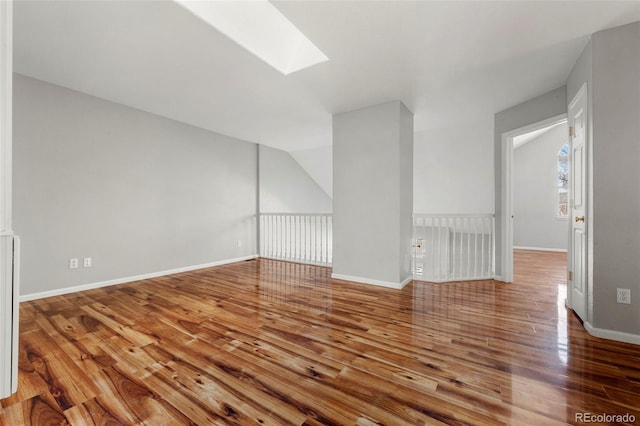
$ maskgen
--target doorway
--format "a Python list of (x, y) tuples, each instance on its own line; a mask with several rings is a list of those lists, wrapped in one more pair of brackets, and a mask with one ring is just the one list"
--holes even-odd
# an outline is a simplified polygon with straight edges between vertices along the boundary
[[(503, 219), (500, 225), (502, 228), (502, 256), (501, 263), (503, 267), (502, 280), (506, 282), (513, 282), (514, 270), (513, 250), (514, 248), (514, 221), (515, 217), (514, 212), (514, 142), (518, 142), (521, 146), (553, 128), (567, 123), (567, 114), (562, 114), (557, 116), (504, 133), (502, 135), (502, 171), (503, 181), (501, 198), (502, 204)], [(566, 227), (566, 236), (570, 232)]]
[(568, 225), (569, 141), (567, 120), (565, 120), (513, 137), (514, 151), (513, 173), (514, 183), (513, 199), (514, 249), (566, 253), (568, 242)]

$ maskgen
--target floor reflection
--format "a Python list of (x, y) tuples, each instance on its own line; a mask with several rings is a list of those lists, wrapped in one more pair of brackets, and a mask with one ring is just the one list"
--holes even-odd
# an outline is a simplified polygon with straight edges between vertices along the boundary
[(514, 284), (485, 281), (434, 284), (414, 281), (401, 291), (332, 279), (328, 268), (259, 259), (30, 302), (21, 304), (21, 360), (18, 395), (0, 401), (0, 424), (42, 424), (42, 408), (50, 409), (56, 424), (102, 424), (102, 406), (121, 424), (156, 424), (172, 412), (178, 424), (417, 424), (500, 424), (531, 425), (576, 423), (580, 413), (630, 414), (640, 419), (640, 353), (639, 346), (590, 337), (574, 314), (564, 308), (566, 259), (562, 253), (517, 252)]
[[(468, 333), (482, 337), (494, 336), (497, 331), (493, 320), (488, 321), (481, 312), (494, 309), (496, 301), (496, 281), (477, 281), (446, 283), (428, 283), (415, 281), (413, 285), (413, 324), (422, 326), (422, 329), (445, 336), (453, 338)], [(455, 322), (449, 318), (456, 318)]]
[[(496, 409), (501, 419), (513, 424), (532, 424), (542, 419), (550, 420), (573, 421), (575, 414), (597, 406), (602, 410), (620, 410), (626, 403), (611, 402), (609, 393), (640, 391), (640, 386), (632, 382), (640, 373), (629, 366), (629, 359), (638, 360), (637, 351), (625, 352), (628, 379), (606, 365), (603, 349), (595, 350), (593, 345), (611, 348), (617, 344), (591, 338), (570, 310), (566, 308), (566, 254), (558, 253), (515, 251), (515, 280), (510, 284), (489, 280), (442, 283), (414, 281), (401, 290), (396, 290), (331, 279), (331, 269), (292, 263), (264, 260), (256, 262), (255, 296), (264, 316), (276, 309), (283, 322), (280, 326), (304, 336), (305, 346), (321, 352), (323, 356), (343, 363), (350, 375), (362, 369), (382, 375), (391, 374), (395, 380), (415, 389), (422, 402), (435, 391), (437, 407), (444, 400), (464, 401), (471, 397), (485, 408), (471, 423), (478, 423), (485, 415), (492, 419)], [(276, 327), (270, 322), (270, 331)]]
[(568, 359), (568, 353), (567, 310), (565, 303), (567, 295), (567, 285), (566, 284), (559, 284), (557, 288), (558, 289), (558, 293), (556, 301), (557, 305), (557, 347), (559, 360), (566, 366)]
[(258, 278), (256, 288), (261, 301), (274, 304), (285, 305), (293, 309), (308, 309), (330, 312), (332, 304), (332, 282), (330, 277), (331, 269), (304, 264), (263, 259), (257, 264), (258, 270)]

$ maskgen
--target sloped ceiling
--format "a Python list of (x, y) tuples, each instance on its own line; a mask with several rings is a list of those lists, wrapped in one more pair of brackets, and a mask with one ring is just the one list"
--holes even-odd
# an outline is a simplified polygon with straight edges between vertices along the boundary
[(568, 74), (591, 33), (640, 19), (640, 1), (497, 1), (426, 1), (422, 2), (398, 1), (278, 1), (272, 2), (330, 58), (327, 62), (285, 77), (171, 1), (15, 1), (14, 67), (16, 72), (227, 135), (292, 151), (331, 145), (331, 114), (391, 100), (402, 100), (415, 114), (416, 131), (462, 120), (492, 117), (494, 113), (564, 84)]
[[(554, 124), (526, 133), (513, 137), (513, 145), (514, 149), (520, 148), (526, 144), (539, 137), (551, 130), (551, 129), (561, 125), (567, 126), (566, 121)], [(567, 140), (568, 138), (568, 132), (567, 134)]]

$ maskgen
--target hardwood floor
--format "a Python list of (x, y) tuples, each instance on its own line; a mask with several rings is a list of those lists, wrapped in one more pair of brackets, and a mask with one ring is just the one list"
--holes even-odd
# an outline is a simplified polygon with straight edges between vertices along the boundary
[(578, 423), (576, 413), (633, 414), (640, 423), (640, 346), (590, 337), (573, 314), (565, 309), (565, 254), (516, 251), (516, 278), (513, 284), (484, 281), (437, 284), (414, 282), (399, 291), (331, 280), (329, 269), (267, 260), (256, 260), (34, 301), (21, 304), (19, 393), (0, 401), (0, 425), (241, 424), (305, 425), (500, 424), (531, 425)]

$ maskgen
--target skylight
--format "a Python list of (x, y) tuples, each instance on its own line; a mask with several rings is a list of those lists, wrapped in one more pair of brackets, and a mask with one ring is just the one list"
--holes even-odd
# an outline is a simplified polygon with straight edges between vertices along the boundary
[(233, 1), (207, 0), (174, 0), (180, 5), (252, 53), (277, 70), (286, 75), (328, 60), (326, 56), (301, 32), (281, 13), (268, 0)]

